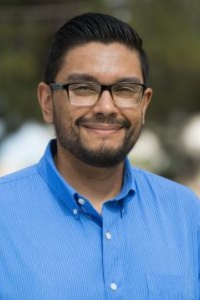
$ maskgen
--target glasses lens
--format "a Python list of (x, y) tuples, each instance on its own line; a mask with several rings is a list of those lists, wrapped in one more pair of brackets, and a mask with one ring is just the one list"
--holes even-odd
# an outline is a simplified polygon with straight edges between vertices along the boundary
[(100, 92), (100, 88), (98, 85), (90, 83), (80, 83), (76, 84), (73, 84), (69, 86), (68, 91), (71, 104), (78, 106), (89, 106), (94, 105), (98, 98), (98, 96)]
[(133, 107), (138, 105), (141, 103), (143, 92), (143, 86), (140, 85), (135, 83), (122, 83), (124, 84), (119, 84), (113, 85), (112, 92), (114, 100), (116, 105), (122, 107)]

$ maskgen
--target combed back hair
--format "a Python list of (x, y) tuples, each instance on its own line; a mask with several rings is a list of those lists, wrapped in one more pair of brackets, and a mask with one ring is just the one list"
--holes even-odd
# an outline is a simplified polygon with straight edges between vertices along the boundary
[(61, 68), (65, 57), (69, 50), (71, 50), (75, 47), (83, 45), (90, 42), (100, 42), (106, 44), (117, 42), (126, 46), (130, 49), (132, 49), (138, 52), (141, 64), (144, 83), (147, 84), (148, 74), (148, 59), (146, 53), (143, 49), (142, 40), (136, 31), (128, 24), (112, 16), (99, 13), (84, 13), (86, 14), (79, 15), (66, 22), (56, 33), (53, 38), (47, 60), (45, 70), (45, 75), (44, 82), (49, 83), (54, 82), (57, 74)]

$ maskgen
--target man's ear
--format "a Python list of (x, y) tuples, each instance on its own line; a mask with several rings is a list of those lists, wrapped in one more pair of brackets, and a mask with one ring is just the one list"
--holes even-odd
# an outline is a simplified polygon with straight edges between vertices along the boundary
[(38, 92), (37, 92), (39, 104), (42, 112), (43, 118), (46, 123), (53, 123), (53, 105), (52, 92), (50, 88), (46, 83), (42, 82), (40, 82), (38, 86)]
[(147, 109), (151, 101), (153, 93), (153, 90), (151, 88), (147, 88), (144, 93), (143, 98), (144, 96), (143, 103), (142, 118), (143, 118), (142, 123), (144, 126), (145, 122), (145, 117)]

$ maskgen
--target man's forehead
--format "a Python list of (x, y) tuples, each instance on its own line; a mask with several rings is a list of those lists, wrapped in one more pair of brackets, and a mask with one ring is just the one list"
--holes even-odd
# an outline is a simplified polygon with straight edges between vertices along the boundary
[[(142, 72), (140, 60), (138, 52), (134, 49), (130, 49), (125, 45), (118, 43), (111, 43), (107, 44), (96, 42), (91, 42), (83, 45), (77, 46), (69, 51), (65, 56), (61, 67), (59, 73), (64, 73), (65, 78), (68, 76), (72, 76), (75, 78), (68, 78), (75, 81), (77, 75), (80, 80), (80, 73), (95, 77), (98, 77), (98, 75), (106, 76), (111, 76), (115, 77), (115, 81), (123, 77), (137, 77), (141, 81)], [(69, 75), (72, 73), (74, 75)], [(113, 80), (110, 78), (111, 82)]]
[[(91, 41), (93, 42), (88, 42), (78, 45), (75, 46), (69, 49), (64, 56), (66, 61), (70, 56), (77, 55), (77, 56), (81, 53), (83, 53), (88, 54), (88, 50), (91, 52), (89, 53), (94, 53), (94, 55), (97, 51), (98, 53), (100, 57), (103, 49), (104, 57), (106, 54), (110, 56), (111, 54), (113, 57), (115, 56), (122, 52), (127, 51), (132, 54), (135, 55), (137, 54), (139, 58), (139, 56), (138, 52), (135, 48), (131, 48), (129, 47), (125, 44), (117, 42), (103, 43), (104, 42)], [(98, 52), (100, 49), (102, 51)]]

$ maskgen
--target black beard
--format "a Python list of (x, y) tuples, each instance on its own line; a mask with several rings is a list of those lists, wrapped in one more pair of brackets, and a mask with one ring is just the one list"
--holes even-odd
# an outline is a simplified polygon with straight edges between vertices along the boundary
[[(113, 149), (106, 146), (103, 141), (100, 147), (95, 150), (91, 150), (86, 147), (83, 143), (79, 135), (76, 135), (72, 133), (68, 134), (68, 133), (64, 127), (60, 122), (55, 113), (54, 116), (54, 126), (57, 138), (60, 144), (63, 148), (67, 150), (78, 159), (86, 164), (91, 166), (105, 168), (109, 167), (113, 167), (121, 163), (134, 146), (140, 134), (142, 126), (138, 129), (133, 129), (126, 135), (122, 144), (118, 149)], [(85, 122), (77, 119), (77, 125)], [(129, 123), (124, 122), (124, 126), (129, 126)], [(109, 123), (115, 123), (111, 120), (105, 122)], [(135, 138), (133, 140), (132, 136), (135, 134)], [(137, 130), (136, 134), (135, 130)]]
[(81, 161), (89, 165), (96, 167), (106, 168), (107, 167), (113, 167), (117, 165), (123, 161), (125, 157), (130, 151), (132, 147), (129, 147), (131, 148), (121, 146), (120, 148), (114, 150), (109, 148), (102, 145), (100, 149), (94, 150), (90, 150), (86, 148), (80, 143), (77, 140), (76, 147), (75, 149), (72, 145), (70, 145), (59, 139), (60, 142), (62, 146), (75, 156)]

